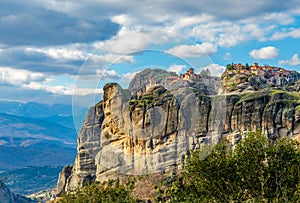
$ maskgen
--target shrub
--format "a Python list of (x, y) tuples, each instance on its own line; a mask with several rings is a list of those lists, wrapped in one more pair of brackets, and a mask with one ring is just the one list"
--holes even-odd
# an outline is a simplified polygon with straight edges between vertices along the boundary
[(110, 180), (102, 183), (96, 182), (89, 186), (86, 186), (81, 189), (77, 189), (75, 192), (64, 195), (61, 200), (58, 201), (61, 203), (109, 203), (113, 202), (118, 203), (130, 203), (137, 202), (136, 199), (130, 196), (131, 193), (134, 188), (134, 182), (129, 180), (126, 184), (122, 185), (118, 180)]

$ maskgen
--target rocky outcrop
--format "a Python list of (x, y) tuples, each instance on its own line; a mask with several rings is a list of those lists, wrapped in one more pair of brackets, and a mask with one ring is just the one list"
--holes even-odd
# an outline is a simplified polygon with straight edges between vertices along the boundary
[(1, 184), (0, 189), (0, 202), (3, 203), (32, 203), (35, 202), (27, 198), (17, 195), (13, 194), (7, 187)]
[(64, 167), (63, 171), (60, 173), (58, 183), (58, 195), (62, 194), (67, 190), (72, 190), (94, 181), (96, 177), (96, 168), (95, 157), (102, 148), (101, 143), (101, 129), (104, 118), (103, 106), (103, 102), (100, 103), (90, 108), (85, 119), (83, 123), (82, 128), (78, 136), (78, 145), (77, 149), (78, 153), (75, 159), (73, 167)]
[[(223, 84), (224, 88), (224, 92), (232, 92), (239, 93), (249, 91), (257, 91), (263, 89), (270, 89), (275, 88), (287, 91), (299, 91), (299, 85), (300, 73), (296, 71), (287, 71), (283, 69), (274, 67), (273, 68), (269, 67), (269, 68), (274, 70), (262, 69), (258, 70), (254, 69), (255, 70), (239, 69), (240, 68), (230, 70), (230, 69), (225, 70), (221, 77)], [(280, 70), (284, 71), (287, 73), (281, 73)]]
[(239, 95), (234, 95), (228, 96), (228, 104), (227, 108), (228, 116), (225, 123), (224, 132), (246, 132), (252, 130), (259, 130), (265, 133), (270, 139), (274, 139), (286, 136), (294, 137), (299, 135), (299, 131), (296, 126), (299, 121), (299, 98), (299, 94), (295, 92), (262, 91), (260, 92), (252, 92)]
[[(90, 109), (86, 117), (81, 131), (78, 136), (78, 154), (75, 160), (73, 168), (64, 169), (59, 182), (61, 192), (71, 190), (89, 183), (95, 180), (101, 181), (126, 175), (137, 175), (153, 173), (162, 173), (175, 169), (181, 169), (185, 157), (191, 150), (201, 148), (204, 144), (215, 143), (224, 136), (234, 144), (241, 139), (243, 132), (253, 130), (262, 130), (270, 139), (274, 139), (285, 136), (295, 137), (299, 135), (300, 123), (299, 92), (270, 91), (244, 92), (243, 94), (209, 95), (191, 86), (170, 90), (161, 85), (157, 84), (138, 95), (131, 91), (139, 89), (137, 84), (142, 84), (142, 80), (135, 78), (131, 84), (131, 90), (127, 90), (115, 83), (105, 84), (103, 100)], [(72, 174), (67, 174), (70, 169)]]
[(0, 202), (14, 203), (15, 202), (13, 194), (10, 191), (10, 190), (3, 186), (2, 186), (0, 190)]
[(70, 177), (72, 173), (72, 168), (74, 167), (70, 166), (65, 166), (62, 170), (59, 175), (57, 186), (57, 195), (60, 196), (65, 192), (67, 181), (69, 177)]
[(128, 88), (132, 93), (136, 93), (139, 90), (143, 89), (152, 82), (150, 81), (154, 79), (157, 84), (160, 84), (165, 85), (165, 78), (168, 76), (177, 76), (177, 74), (173, 72), (169, 72), (161, 69), (147, 69), (138, 73), (137, 73), (130, 83)]

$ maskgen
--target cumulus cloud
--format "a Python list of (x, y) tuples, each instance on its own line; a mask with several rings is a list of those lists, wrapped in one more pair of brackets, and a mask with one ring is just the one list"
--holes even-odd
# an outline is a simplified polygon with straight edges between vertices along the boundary
[(113, 63), (118, 64), (124, 63), (129, 64), (135, 63), (135, 58), (131, 55), (122, 55), (118, 54), (108, 53), (93, 52), (93, 45), (86, 46), (84, 45), (75, 44), (75, 45), (46, 47), (41, 48), (37, 47), (16, 47), (3, 49), (0, 55), (0, 66), (11, 67), (22, 70), (25, 69), (32, 72), (38, 72), (50, 75), (60, 75), (64, 74), (73, 75), (77, 75), (83, 65), (89, 66), (89, 72), (80, 72), (87, 74), (95, 74), (95, 71), (100, 68), (104, 65)]
[(277, 32), (272, 35), (271, 39), (275, 40), (279, 40), (287, 37), (298, 38), (300, 38), (300, 29), (296, 29), (292, 28), (293, 29), (289, 29), (288, 31)]
[(132, 25), (135, 20), (128, 15), (124, 14), (119, 14), (121, 15), (116, 15), (111, 18), (112, 22), (122, 25)]
[(226, 52), (223, 57), (224, 60), (230, 60), (232, 56), (231, 55), (229, 52)]
[[(20, 88), (32, 90), (40, 90), (54, 94), (59, 95), (77, 95), (81, 96), (98, 93), (103, 93), (101, 89), (85, 88), (75, 88), (74, 85), (50, 85), (51, 80), (52, 82), (52, 77), (49, 77), (44, 74), (40, 73), (31, 72), (26, 70), (19, 70), (8, 67), (0, 67), (0, 83), (1, 87), (9, 85), (16, 88), (18, 87)], [(114, 75), (118, 73), (112, 71), (108, 71), (108, 75)]]
[(110, 53), (102, 54), (93, 53), (93, 52), (78, 48), (70, 47), (63, 48), (61, 47), (55, 47), (39, 48), (27, 47), (29, 48), (25, 48), (25, 52), (30, 53), (40, 53), (45, 55), (46, 56), (56, 60), (66, 60), (64, 61), (73, 60), (79, 60), (83, 61), (86, 60), (90, 60), (96, 63), (100, 63), (104, 62), (111, 63), (134, 63), (135, 61), (133, 56), (129, 55), (122, 55)]
[(40, 103), (46, 103), (52, 105), (52, 104), (61, 103), (70, 105), (72, 102), (72, 96), (68, 95), (61, 95), (55, 94), (41, 90), (35, 90), (17, 86), (6, 86), (2, 85), (1, 88), (1, 92), (0, 99), (4, 100), (19, 101), (25, 102), (32, 101)]
[(75, 96), (84, 96), (92, 94), (102, 94), (103, 92), (103, 90), (102, 89), (92, 88), (75, 88), (75, 87), (71, 85), (67, 86), (60, 85), (54, 86), (50, 86), (46, 84), (43, 84), (35, 82), (32, 82), (30, 83), (22, 86), (25, 88), (31, 89), (34, 90), (44, 90), (44, 91), (58, 95)]
[(64, 48), (59, 47), (57, 48), (52, 47), (48, 48), (40, 48), (30, 47), (26, 47), (25, 50), (25, 52), (30, 53), (40, 53), (45, 55), (48, 57), (59, 60), (86, 60), (88, 57), (89, 56), (82, 51), (75, 49), (75, 50)]
[(286, 64), (292, 66), (300, 65), (300, 58), (299, 60), (298, 54), (294, 54), (291, 59), (287, 60), (281, 60), (278, 62), (280, 65), (284, 65)]
[(115, 53), (116, 54), (130, 54), (135, 52), (139, 52), (149, 48), (150, 43), (155, 44), (160, 44), (166, 42), (168, 42), (170, 37), (171, 37), (172, 33), (169, 33), (157, 31), (153, 31), (149, 30), (151, 31), (142, 31), (126, 33), (126, 34), (112, 38), (112, 39), (101, 42), (98, 42), (94, 44), (95, 48), (98, 50), (106, 51)]
[(181, 29), (192, 26), (199, 24), (206, 23), (211, 21), (215, 18), (213, 16), (205, 13), (202, 14), (194, 16), (185, 16), (181, 17), (180, 19), (170, 26), (166, 28), (169, 30), (175, 32), (179, 32)]
[(99, 62), (116, 63), (124, 63), (131, 64), (135, 63), (135, 61), (134, 56), (130, 55), (123, 55), (108, 53), (109, 54), (97, 55), (92, 55), (88, 58), (91, 60), (95, 62), (95, 63)]
[[(254, 16), (241, 20), (242, 23), (249, 24), (259, 24), (257, 23), (264, 24), (269, 23), (279, 25), (277, 24), (284, 25), (288, 25), (294, 22), (295, 20), (293, 16), (288, 12), (284, 12), (275, 11), (271, 12), (261, 13), (259, 14)], [(259, 17), (259, 22), (258, 20)]]
[(127, 87), (128, 87), (128, 86), (130, 82), (134, 77), (136, 74), (140, 72), (141, 71), (132, 71), (134, 72), (129, 72), (122, 75), (120, 77), (119, 83), (123, 85), (121, 86)]
[(187, 68), (186, 65), (183, 65), (173, 64), (169, 66), (167, 70), (171, 72), (176, 72), (174, 73), (180, 74), (182, 71), (183, 70)]
[(113, 80), (118, 80), (120, 79), (120, 75), (114, 70), (107, 70), (99, 69), (101, 70), (97, 70), (96, 72), (98, 80), (100, 79), (102, 80), (106, 80), (110, 81)]
[(262, 20), (267, 21), (267, 22), (272, 21), (276, 23), (279, 23), (283, 25), (287, 25), (292, 23), (296, 20), (290, 15), (285, 13), (279, 12), (281, 13), (277, 13), (273, 12), (275, 13), (269, 13), (265, 14), (262, 16)]
[(17, 85), (21, 86), (27, 84), (28, 84), (33, 81), (37, 81), (39, 82), (46, 81), (47, 79), (47, 78), (44, 74), (40, 73), (36, 73), (25, 70), (17, 70), (12, 68), (6, 67), (0, 67), (0, 84), (4, 85), (6, 84), (13, 85)]
[(277, 57), (278, 57), (279, 53), (279, 49), (276, 48), (272, 46), (268, 46), (257, 50), (253, 50), (249, 52), (249, 54), (252, 58), (257, 59), (273, 59)]
[(266, 35), (275, 28), (273, 26), (266, 24), (261, 25), (258, 23), (256, 18), (256, 22), (228, 21), (214, 21), (207, 23), (193, 26), (191, 30), (187, 34), (192, 37), (198, 40), (214, 43), (219, 46), (226, 47), (231, 47), (249, 40), (257, 39), (260, 41), (266, 40)]
[(174, 47), (170, 49), (165, 51), (166, 53), (177, 56), (178, 57), (189, 58), (196, 57), (200, 57), (204, 56), (213, 55), (217, 50), (217, 46), (213, 44), (205, 42), (205, 43), (193, 45), (179, 45)]
[[(14, 47), (8, 48), (3, 49), (0, 55), (0, 66), (5, 67), (11, 67), (15, 69), (25, 70), (25, 69), (31, 72), (38, 72), (46, 74), (54, 74), (58, 75), (63, 74), (68, 74), (73, 75), (77, 73), (83, 61), (78, 59), (79, 56), (72, 56), (72, 51), (73, 53), (76, 51), (68, 50), (68, 48), (61, 49), (57, 51), (53, 48), (46, 48), (41, 49), (33, 47)], [(62, 55), (59, 58), (59, 52)]]

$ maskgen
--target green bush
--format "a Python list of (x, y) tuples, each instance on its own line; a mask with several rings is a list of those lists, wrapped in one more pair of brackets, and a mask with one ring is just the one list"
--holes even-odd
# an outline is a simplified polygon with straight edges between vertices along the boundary
[(150, 95), (146, 95), (142, 97), (142, 99), (147, 100), (153, 100), (154, 98), (154, 97)]
[(137, 100), (133, 99), (131, 100), (130, 100), (129, 104), (131, 105), (135, 105), (139, 102)]
[(94, 182), (92, 185), (86, 186), (81, 189), (79, 189), (72, 193), (69, 193), (63, 196), (61, 200), (58, 201), (61, 203), (113, 203), (111, 202), (118, 203), (132, 203), (137, 202), (134, 198), (130, 196), (131, 193), (134, 188), (134, 184), (132, 181), (128, 181), (125, 185), (121, 185), (119, 181), (117, 180), (110, 180), (102, 183)]

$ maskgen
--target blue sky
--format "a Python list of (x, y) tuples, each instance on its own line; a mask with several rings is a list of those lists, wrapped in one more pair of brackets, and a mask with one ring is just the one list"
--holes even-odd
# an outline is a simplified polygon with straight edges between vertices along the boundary
[(67, 0), (29, 0), (21, 2), (17, 0), (1, 0), (0, 5), (0, 81), (1, 91), (0, 100), (31, 101), (52, 104), (57, 103), (85, 105), (90, 105), (101, 98), (102, 86), (108, 81), (120, 82), (125, 87), (137, 71), (150, 67), (157, 67), (180, 73), (193, 66), (198, 71), (202, 68), (210, 68), (214, 74), (220, 74), (226, 64), (231, 63), (251, 63), (256, 62), (300, 71), (300, 0), (281, 0), (265, 1), (235, 0), (229, 1), (213, 0), (191, 1), (145, 1), (133, 0), (129, 1), (111, 0), (87, 0), (83, 2)]

